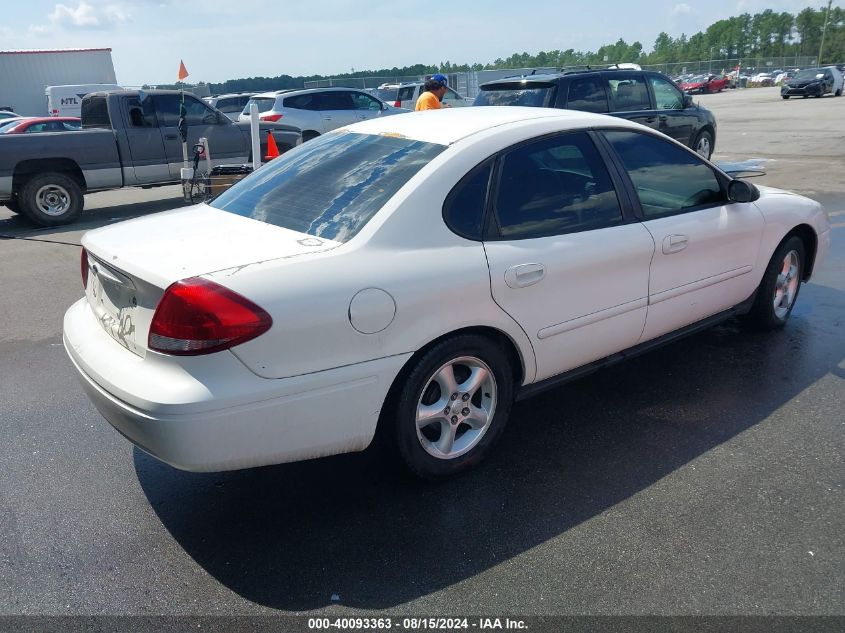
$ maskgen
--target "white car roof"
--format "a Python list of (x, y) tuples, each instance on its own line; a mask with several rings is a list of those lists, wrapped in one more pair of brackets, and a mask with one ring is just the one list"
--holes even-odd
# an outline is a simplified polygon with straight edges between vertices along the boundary
[(343, 128), (355, 132), (372, 134), (396, 135), (426, 142), (449, 145), (461, 139), (496, 127), (515, 125), (526, 121), (544, 119), (559, 119), (561, 130), (591, 127), (627, 127), (638, 128), (642, 126), (626, 120), (610, 116), (571, 110), (548, 108), (508, 106), (476, 106), (461, 108), (447, 108), (374, 118)]

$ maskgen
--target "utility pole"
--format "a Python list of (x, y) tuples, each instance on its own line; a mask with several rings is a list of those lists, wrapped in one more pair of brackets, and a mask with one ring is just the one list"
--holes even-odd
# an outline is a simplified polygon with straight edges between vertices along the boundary
[(832, 0), (829, 0), (823, 29), (819, 52), (818, 61), (819, 66), (823, 65), (822, 64), (822, 55), (824, 46), (826, 31), (829, 19), (830, 12), (832, 3)]

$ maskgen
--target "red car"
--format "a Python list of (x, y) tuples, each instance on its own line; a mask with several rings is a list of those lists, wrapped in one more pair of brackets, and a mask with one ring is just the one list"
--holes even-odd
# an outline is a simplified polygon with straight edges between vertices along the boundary
[(3, 128), (2, 133), (9, 134), (33, 133), (63, 131), (73, 131), (81, 129), (81, 122), (80, 118), (74, 117), (34, 117), (30, 118), (25, 118), (16, 124), (7, 126)]
[(725, 77), (718, 75), (700, 75), (692, 78), (687, 81), (680, 84), (680, 88), (684, 91), (690, 93), (711, 93), (720, 92), (728, 87), (729, 80)]

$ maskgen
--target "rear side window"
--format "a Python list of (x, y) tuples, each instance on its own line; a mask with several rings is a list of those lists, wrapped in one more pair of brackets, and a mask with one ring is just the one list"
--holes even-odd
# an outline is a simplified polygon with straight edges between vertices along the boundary
[(308, 93), (285, 98), (283, 101), (283, 106), (287, 108), (309, 110), (318, 110), (318, 93)]
[(482, 240), (484, 214), (486, 203), (488, 186), (492, 169), (493, 161), (489, 160), (471, 171), (457, 184), (447, 197), (444, 205), (443, 214), (444, 220), (449, 228), (457, 234), (472, 240)]
[(320, 93), (319, 108), (323, 111), (346, 111), (355, 109), (351, 97), (351, 93), (344, 91), (332, 91)]
[(226, 191), (210, 203), (213, 207), (278, 226), (329, 240), (344, 242), (355, 236), (387, 201), (413, 176), (447, 147), (403, 138), (340, 132), (321, 136), (284, 154)]
[(243, 113), (249, 114), (249, 106), (252, 102), (256, 104), (259, 112), (266, 112), (272, 109), (275, 103), (276, 99), (272, 97), (261, 97), (250, 99), (244, 107)]
[(507, 240), (533, 238), (596, 229), (623, 223), (623, 218), (616, 192), (606, 167), (587, 133), (574, 133), (539, 140), (516, 148), (503, 156), (495, 205), (501, 238)]
[(501, 83), (482, 87), (474, 102), (474, 105), (491, 106), (518, 106), (551, 107), (554, 102), (556, 87), (554, 83), (542, 82), (534, 82), (528, 83), (520, 81)]
[(719, 181), (712, 169), (693, 153), (652, 135), (626, 131), (607, 131), (605, 135), (622, 160), (625, 168), (635, 187), (646, 219), (670, 215), (694, 208), (722, 203), (724, 199)]
[(612, 97), (612, 111), (621, 112), (647, 110), (651, 109), (650, 100), (646, 84), (641, 76), (632, 76), (621, 80), (613, 79), (608, 80)]
[(399, 88), (397, 100), (401, 101), (405, 101), (412, 100), (414, 96), (415, 87), (411, 86)]
[(111, 122), (109, 116), (106, 96), (89, 96), (83, 99), (81, 107), (81, 117), (85, 128), (111, 128)]
[(138, 97), (129, 97), (126, 101), (129, 117), (130, 127), (137, 128), (150, 128), (158, 126), (155, 110), (152, 99), (148, 98), (141, 102)]
[(572, 109), (590, 112), (601, 113), (609, 112), (604, 80), (600, 77), (584, 77), (573, 79), (570, 84), (568, 93), (567, 108)]

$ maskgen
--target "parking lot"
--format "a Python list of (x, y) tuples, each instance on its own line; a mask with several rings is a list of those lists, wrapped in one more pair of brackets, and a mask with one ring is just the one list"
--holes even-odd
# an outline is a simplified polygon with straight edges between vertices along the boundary
[(55, 229), (36, 229), (0, 206), (0, 363), (4, 375), (0, 412), (0, 615), (412, 615), (545, 616), (568, 615), (734, 615), (845, 616), (845, 505), (842, 498), (845, 415), (845, 98), (781, 100), (777, 88), (758, 88), (695, 97), (715, 113), (718, 123), (714, 160), (760, 159), (768, 174), (753, 182), (790, 189), (824, 203), (834, 228), (830, 256), (802, 291), (788, 326), (774, 335), (748, 332), (733, 321), (520, 403), (491, 458), (466, 476), (438, 485), (415, 481), (382, 464), (376, 451), (293, 464), (217, 474), (192, 474), (172, 469), (134, 448), (101, 418), (81, 390), (61, 343), (62, 313), (81, 296), (78, 243), (84, 230), (182, 204), (180, 187), (89, 194), (81, 223)]

